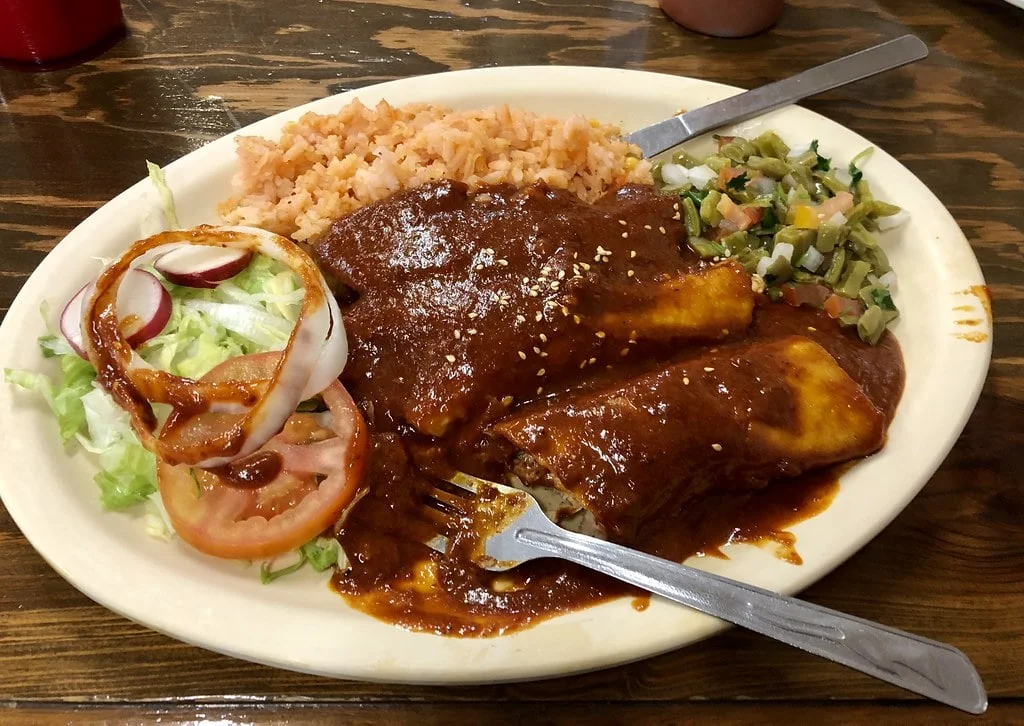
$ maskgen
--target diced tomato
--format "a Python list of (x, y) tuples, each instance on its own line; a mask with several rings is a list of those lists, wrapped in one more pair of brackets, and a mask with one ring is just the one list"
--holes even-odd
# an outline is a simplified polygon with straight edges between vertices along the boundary
[(722, 190), (726, 190), (728, 182), (729, 182), (745, 173), (743, 169), (729, 166), (720, 170), (718, 180), (718, 188)]
[[(189, 544), (205, 554), (232, 559), (257, 559), (278, 555), (296, 549), (333, 525), (358, 492), (368, 454), (368, 436), (362, 415), (341, 384), (335, 380), (321, 395), (330, 412), (329, 426), (318, 416), (295, 413), (277, 435), (252, 456), (276, 452), (282, 464), (270, 482), (253, 488), (241, 488), (227, 484), (217, 472), (158, 461), (158, 481), (161, 498), (176, 532)], [(232, 359), (213, 369), (203, 380), (261, 380), (268, 378), (281, 353), (268, 353)], [(212, 435), (225, 431), (228, 414), (197, 414), (208, 419), (198, 427)]]
[(831, 294), (827, 287), (821, 285), (805, 283), (787, 283), (781, 286), (782, 299), (792, 306), (810, 305), (820, 309)]
[(758, 224), (762, 219), (764, 215), (764, 208), (757, 206), (742, 206), (741, 209), (749, 221), (748, 227)]
[(833, 294), (824, 301), (824, 308), (831, 318), (837, 319), (844, 314), (858, 316), (864, 311), (859, 301), (854, 300), (838, 295)]
[(722, 227), (726, 222), (733, 231), (740, 230), (740, 231), (748, 229), (755, 221), (745, 210), (738, 205), (727, 195), (722, 195), (721, 199), (716, 206), (717, 211), (724, 217)]
[(837, 212), (845, 215), (853, 208), (854, 204), (853, 196), (849, 192), (841, 191), (833, 197), (826, 200), (817, 207), (816, 212), (819, 219), (824, 222), (832, 218)]

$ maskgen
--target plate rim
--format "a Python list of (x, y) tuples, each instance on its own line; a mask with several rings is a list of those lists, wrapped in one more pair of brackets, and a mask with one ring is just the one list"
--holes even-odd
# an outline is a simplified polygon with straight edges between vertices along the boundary
[[(13, 520), (39, 554), (76, 589), (113, 612), (176, 639), (237, 658), (308, 673), (363, 680), (432, 684), (493, 683), (546, 678), (594, 670), (641, 659), (696, 642), (728, 626), (701, 615), (691, 629), (691, 635), (657, 648), (620, 648), (621, 657), (604, 658), (554, 670), (491, 666), (485, 670), (463, 669), (462, 674), (446, 675), (442, 669), (416, 675), (404, 671), (401, 666), (375, 665), (347, 672), (313, 666), (274, 655), (259, 654), (232, 647), (229, 643), (212, 641), (193, 632), (183, 633), (180, 629), (162, 627), (146, 617), (139, 617), (138, 608), (124, 605), (63, 568), (49, 543), (37, 543), (38, 538), (26, 533), (18, 510), (8, 505), (12, 498), (4, 476), (0, 473), (0, 494)], [(361, 97), (371, 97), (396, 86), (424, 79), (451, 79), (514, 73), (567, 75), (612, 74), (653, 76), (670, 83), (692, 83), (712, 93), (731, 95), (744, 89), (689, 77), (623, 69), (582, 66), (494, 66), (410, 77), (368, 86), (315, 100), (275, 114), (230, 133), (166, 165), (169, 179), (203, 156), (217, 153), (213, 145), (224, 146), (241, 133), (263, 135), (302, 113)], [(854, 543), (832, 563), (808, 576), (806, 570), (786, 592), (794, 592), (821, 578), (861, 549), (906, 508), (947, 456), (974, 409), (981, 392), (991, 355), (992, 329), (989, 321), (987, 342), (973, 345), (972, 350), (982, 353), (981, 373), (971, 382), (964, 405), (954, 425), (956, 432), (937, 451), (936, 464), (918, 485), (909, 489), (885, 517), (880, 517), (860, 529)], [(128, 202), (144, 191), (145, 179), (123, 191), (87, 217), (50, 252), (24, 283), (0, 327), (0, 341), (12, 333), (14, 312), (27, 302), (19, 304), (24, 290), (33, 288), (61, 256), (67, 256), (76, 240), (101, 221), (110, 206)], [(945, 214), (944, 224), (957, 231), (959, 240), (970, 249), (969, 243), (947, 209), (919, 179), (913, 177)], [(800, 111), (840, 127), (844, 133), (869, 143), (861, 134), (800, 106)], [(971, 253), (976, 284), (985, 285), (979, 264)], [(535, 632), (571, 616), (563, 616), (532, 627), (525, 632)], [(585, 614), (610, 607), (604, 604), (581, 612)], [(898, 161), (879, 149), (888, 160), (902, 167)], [(516, 634), (501, 640), (515, 640)]]

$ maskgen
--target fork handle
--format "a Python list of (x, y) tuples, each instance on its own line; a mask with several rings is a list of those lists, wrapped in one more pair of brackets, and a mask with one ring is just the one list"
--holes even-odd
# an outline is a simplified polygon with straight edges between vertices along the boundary
[(524, 527), (514, 532), (517, 540), (542, 552), (577, 563), (708, 614), (975, 715), (985, 712), (988, 699), (979, 675), (969, 659), (957, 648), (866, 620), (738, 582), (616, 544), (563, 530), (552, 524), (553, 532)]

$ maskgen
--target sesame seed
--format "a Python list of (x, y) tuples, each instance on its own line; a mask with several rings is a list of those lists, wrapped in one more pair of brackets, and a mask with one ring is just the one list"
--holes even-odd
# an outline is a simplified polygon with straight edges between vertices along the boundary
[(541, 333), (540, 332), (539, 337), (541, 341), (546, 343), (548, 339), (546, 335), (547, 334)]
[(563, 280), (565, 277), (566, 273), (564, 269), (563, 270), (559, 270), (558, 277), (559, 280)]
[(602, 260), (602, 255), (598, 254), (596, 256), (595, 254), (594, 261), (597, 262), (601, 262)]
[(689, 385), (690, 381), (688, 377), (684, 377), (683, 380), (684, 385)]
[(531, 297), (538, 297), (538, 290), (534, 289), (530, 289), (532, 290), (529, 290), (528, 295)]
[(715, 370), (714, 367), (704, 367), (703, 371), (704, 370), (706, 372), (712, 372)]
[(482, 264), (477, 264), (475, 267), (476, 270), (482, 270), (484, 267), (484, 265)]
[(621, 236), (623, 238), (628, 238), (628, 232), (623, 232)]
[(474, 319), (478, 317), (478, 313), (474, 312), (472, 312), (468, 314), (468, 316), (470, 319)]
[(585, 360), (580, 363), (579, 368), (581, 370), (586, 367), (587, 363), (587, 361)]
[(678, 203), (674, 203), (673, 205), (673, 209), (675, 210), (679, 210), (679, 205)]
[(522, 282), (524, 285), (529, 283), (530, 278), (525, 276), (522, 278)]
[(589, 365), (591, 365), (595, 364), (597, 359), (594, 357), (592, 357), (587, 361)]
[(538, 387), (536, 390), (536, 394), (540, 396), (543, 392), (543, 387)]
[(449, 354), (445, 356), (445, 358), (449, 363), (453, 363), (457, 360), (456, 359), (454, 355)]
[(549, 266), (546, 266), (542, 267), (542, 272), (544, 275), (548, 275), (552, 272), (552, 268)]
[(541, 351), (539, 354), (540, 357), (545, 358), (543, 357), (548, 357), (548, 353), (544, 351)]
[(718, 452), (722, 451), (722, 445), (718, 443), (714, 443), (713, 445), (712, 443), (712, 449)]
[(814, 332), (817, 330), (816, 328), (812, 326), (808, 326), (808, 328), (807, 329), (812, 332)]
[(536, 374), (538, 377), (543, 376), (544, 376), (546, 372), (544, 368), (539, 368)]
[(498, 259), (497, 262), (500, 266), (508, 266), (509, 264), (508, 260), (502, 259)]
[(605, 339), (606, 335), (604, 331), (597, 331), (595, 334), (597, 338), (601, 339)]
[(651, 225), (647, 224), (645, 224), (644, 227), (645, 230), (650, 230), (652, 229)]
[(630, 351), (629, 351), (629, 347), (621, 349), (619, 354), (624, 357), (628, 355)]
[(512, 396), (506, 396), (501, 399), (502, 404), (506, 406), (510, 406), (513, 402), (513, 400), (514, 400)]
[(630, 268), (627, 272), (627, 276), (629, 277), (633, 277), (635, 275), (635, 271), (631, 269)]
[(578, 259), (578, 252), (574, 252), (573, 255), (573, 259)]
[(499, 298), (498, 294), (492, 291), (490, 294), (490, 300), (493, 301), (497, 301)]
[(664, 227), (663, 226), (659, 226), (659, 232), (662, 234), (666, 234), (666, 231)]
[(590, 264), (585, 262), (581, 262), (582, 263), (579, 263), (580, 267), (585, 271), (589, 271), (591, 269), (591, 265)]
[(618, 222), (621, 225), (626, 226), (627, 224), (626, 220), (622, 219), (619, 219)]
[(526, 353), (522, 351), (518, 351), (518, 355), (520, 359), (525, 360), (527, 357)]
[(555, 280), (551, 282), (550, 286), (552, 290), (556, 290), (560, 288), (560, 284), (558, 280)]
[(541, 351), (539, 347), (535, 346), (532, 349), (534, 353), (539, 355)]
[(636, 257), (638, 255), (637, 254), (636, 250), (630, 250), (630, 257), (631, 259)]
[(478, 330), (474, 328), (470, 328), (466, 330), (467, 334), (472, 335), (476, 335)]
[(484, 248), (483, 247), (482, 252), (486, 254), (494, 254), (494, 252), (493, 248)]
[(630, 340), (634, 340), (637, 338), (638, 332), (637, 330), (631, 330), (629, 336)]
[(712, 258), (713, 263), (714, 262), (718, 262), (721, 260), (720, 256), (717, 255)]
[(569, 310), (566, 306), (562, 305), (561, 308), (562, 315), (567, 317), (569, 314)]
[(457, 330), (454, 330), (454, 336), (457, 340), (461, 338), (461, 332), (459, 329), (455, 329)]
[(540, 322), (543, 318), (543, 313), (539, 310), (535, 315), (535, 321)]
[(601, 245), (598, 245), (597, 250), (598, 254), (607, 256), (612, 254), (611, 250), (604, 249)]
[(521, 314), (517, 314), (516, 318), (517, 322), (522, 323), (526, 321), (526, 317)]
[(575, 324), (579, 324), (581, 323), (581, 319), (579, 315), (573, 315), (573, 319)]
[(671, 218), (674, 220), (680, 220), (681, 218), (680, 214), (678, 213)]

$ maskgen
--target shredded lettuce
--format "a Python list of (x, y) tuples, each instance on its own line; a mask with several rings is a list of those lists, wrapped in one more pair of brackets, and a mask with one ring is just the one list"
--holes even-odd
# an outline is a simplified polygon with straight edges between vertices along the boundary
[[(150, 366), (196, 380), (223, 362), (234, 357), (284, 348), (300, 312), (304, 291), (297, 276), (287, 266), (267, 256), (256, 254), (245, 270), (211, 290), (173, 285), (152, 269), (172, 297), (172, 315), (163, 332), (139, 347), (138, 352)], [(74, 442), (97, 457), (100, 470), (94, 477), (103, 507), (114, 511), (142, 506), (147, 534), (166, 541), (174, 532), (157, 492), (156, 457), (142, 446), (126, 414), (96, 381), (96, 371), (89, 362), (80, 358), (52, 323), (52, 315), (45, 301), (40, 309), (48, 331), (37, 340), (43, 357), (56, 363), (60, 370), (50, 375), (34, 371), (5, 369), (5, 381), (40, 395), (54, 415), (62, 443)], [(266, 583), (308, 564), (321, 572), (337, 563), (340, 549), (332, 539), (315, 539), (291, 555), (298, 561), (281, 569), (271, 571), (269, 562), (264, 564), (260, 576)], [(171, 229), (179, 227), (173, 198), (160, 167), (147, 161), (148, 174), (159, 195), (162, 213)]]
[(177, 217), (175, 205), (171, 191), (167, 185), (163, 170), (157, 165), (147, 160), (146, 162), (149, 178), (157, 190), (160, 198), (162, 210), (170, 229), (178, 229), (180, 225)]
[[(235, 278), (211, 290), (179, 286), (163, 281), (172, 298), (172, 317), (163, 332), (140, 347), (138, 352), (150, 365), (184, 377), (199, 378), (220, 363), (237, 356), (284, 348), (298, 314), (304, 292), (293, 272), (272, 259), (258, 254), (247, 268)], [(98, 457), (100, 470), (94, 478), (104, 508), (120, 511), (148, 501), (157, 503), (156, 461), (154, 455), (144, 448), (131, 427), (129, 417), (98, 384), (94, 367), (79, 356), (49, 322), (50, 310), (45, 304), (40, 309), (47, 323), (47, 333), (37, 340), (43, 357), (59, 363), (59, 374), (53, 377), (34, 371), (6, 369), (5, 380), (40, 395), (54, 414), (62, 442), (76, 441), (84, 450)], [(148, 518), (147, 530), (167, 535), (156, 519)]]
[(296, 551), (288, 555), (289, 564), (274, 569), (274, 565), (279, 563), (272, 560), (263, 562), (260, 569), (260, 576), (262, 584), (268, 584), (279, 578), (298, 571), (308, 564), (317, 572), (324, 572), (338, 563), (340, 548), (337, 541), (329, 538), (319, 537), (302, 546)]

